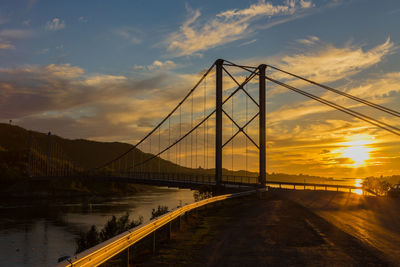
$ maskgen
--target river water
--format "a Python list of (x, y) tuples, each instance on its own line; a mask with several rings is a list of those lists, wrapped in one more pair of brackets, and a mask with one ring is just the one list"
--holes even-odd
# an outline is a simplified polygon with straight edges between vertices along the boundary
[(156, 187), (152, 187), (144, 191), (128, 197), (119, 197), (90, 200), (79, 199), (67, 201), (42, 200), (32, 201), (25, 201), (8, 203), (2, 202), (0, 206), (0, 266), (53, 266), (57, 264), (57, 259), (64, 255), (73, 256), (76, 248), (75, 240), (79, 232), (88, 230), (93, 224), (101, 229), (107, 220), (113, 215), (119, 216), (129, 211), (131, 220), (143, 216), (145, 222), (149, 220), (152, 209), (160, 205), (167, 205), (171, 210), (178, 206), (194, 202), (193, 191), (185, 189), (176, 189)]

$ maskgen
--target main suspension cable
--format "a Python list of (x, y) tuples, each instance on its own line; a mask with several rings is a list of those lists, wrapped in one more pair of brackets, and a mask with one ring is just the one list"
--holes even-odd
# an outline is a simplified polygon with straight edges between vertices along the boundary
[(336, 89), (322, 84), (308, 79), (298, 75), (289, 72), (270, 65), (266, 65), (269, 67), (276, 70), (302, 80), (320, 87), (335, 93), (346, 97), (353, 100), (364, 104), (392, 115), (398, 117), (400, 117), (400, 112), (394, 110), (375, 103), (369, 101), (355, 96)]
[(100, 169), (108, 165), (112, 162), (117, 160), (125, 155), (137, 147), (156, 131), (164, 122), (172, 116), (172, 115), (186, 100), (196, 89), (215, 66), (214, 62), (195, 85), (175, 107), (163, 120), (161, 120), (159, 124), (132, 147), (127, 151), (114, 159), (107, 162), (93, 169), (94, 170)]
[(282, 86), (286, 88), (301, 94), (317, 101), (324, 104), (336, 109), (364, 121), (369, 123), (380, 128), (400, 136), (400, 129), (394, 126), (385, 123), (363, 114), (347, 108), (340, 105), (319, 97), (292, 86), (286, 84), (282, 82), (278, 81), (266, 76), (265, 79)]

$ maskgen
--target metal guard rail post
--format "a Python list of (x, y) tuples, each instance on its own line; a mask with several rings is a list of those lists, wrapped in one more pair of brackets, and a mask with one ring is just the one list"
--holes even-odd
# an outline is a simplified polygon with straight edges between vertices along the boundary
[(168, 213), (157, 219), (149, 222), (145, 225), (136, 227), (99, 244), (72, 257), (58, 264), (57, 267), (97, 266), (105, 262), (123, 251), (134, 244), (160, 228), (171, 222), (180, 216), (184, 215), (187, 212), (208, 204), (227, 199), (232, 198), (250, 195), (261, 189), (238, 193), (228, 194), (214, 197), (190, 204)]

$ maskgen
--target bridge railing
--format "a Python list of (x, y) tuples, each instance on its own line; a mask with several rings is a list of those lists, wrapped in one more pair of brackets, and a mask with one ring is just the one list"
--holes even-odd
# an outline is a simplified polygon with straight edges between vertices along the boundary
[[(117, 177), (122, 179), (131, 180), (141, 180), (141, 182), (150, 181), (158, 181), (182, 183), (192, 184), (215, 185), (215, 174), (188, 173), (159, 172), (118, 172), (116, 173), (109, 173), (102, 176), (107, 177)], [(259, 185), (259, 178), (254, 176), (227, 175), (223, 175), (221, 184), (225, 184), (248, 185)]]
[(223, 195), (210, 198), (184, 206), (178, 209), (168, 213), (157, 219), (153, 220), (142, 226), (139, 226), (123, 233), (80, 253), (73, 257), (58, 264), (57, 267), (97, 266), (107, 261), (117, 255), (126, 250), (139, 241), (148, 236), (155, 233), (159, 229), (171, 223), (188, 212), (209, 204), (232, 198), (240, 197), (250, 195), (256, 193), (258, 190), (251, 190), (249, 191)]
[(253, 176), (227, 175), (223, 175), (222, 178), (222, 184), (227, 184), (246, 185), (259, 185), (259, 177)]

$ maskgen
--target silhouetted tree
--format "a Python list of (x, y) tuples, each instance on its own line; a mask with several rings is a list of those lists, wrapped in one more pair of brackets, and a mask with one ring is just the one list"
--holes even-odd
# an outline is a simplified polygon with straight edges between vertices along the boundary
[(100, 233), (99, 232), (94, 224), (87, 233), (81, 233), (76, 240), (77, 246), (76, 254), (80, 252), (96, 245), (109, 239), (130, 229), (140, 225), (143, 221), (143, 217), (141, 215), (138, 220), (129, 220), (129, 213), (127, 212), (126, 214), (118, 218), (118, 219), (114, 216), (109, 220), (106, 223)]
[(378, 195), (386, 195), (391, 186), (391, 185), (388, 181), (384, 180), (382, 176), (379, 178), (373, 177), (369, 177), (365, 178), (362, 184), (363, 184), (364, 188), (365, 188), (372, 191), (373, 192)]
[(167, 206), (158, 205), (157, 209), (152, 209), (152, 215), (150, 219), (151, 220), (156, 218), (160, 216), (169, 212), (169, 210)]

